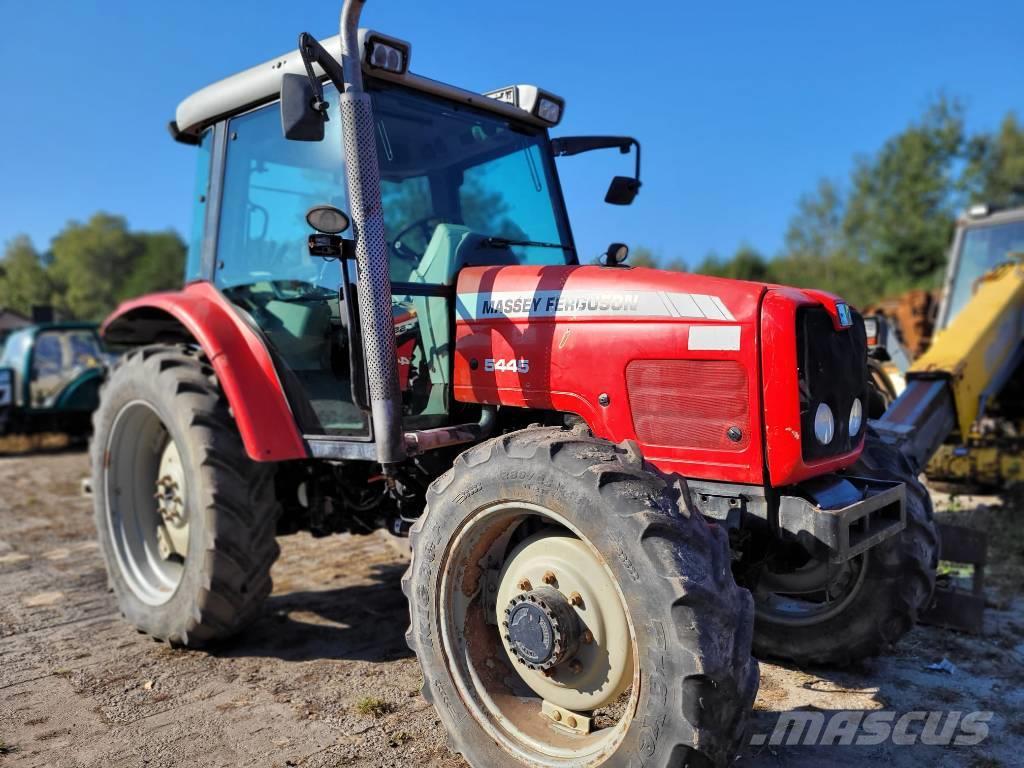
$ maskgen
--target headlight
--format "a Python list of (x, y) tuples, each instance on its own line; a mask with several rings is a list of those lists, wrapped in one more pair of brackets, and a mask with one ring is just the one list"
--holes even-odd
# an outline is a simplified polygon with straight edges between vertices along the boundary
[(827, 404), (821, 403), (816, 410), (814, 422), (814, 428), (815, 436), (821, 445), (828, 445), (832, 440), (834, 436), (835, 428), (833, 413)]
[(852, 404), (849, 416), (849, 434), (851, 439), (855, 437), (859, 432), (861, 428), (863, 420), (863, 408), (860, 398), (855, 398)]

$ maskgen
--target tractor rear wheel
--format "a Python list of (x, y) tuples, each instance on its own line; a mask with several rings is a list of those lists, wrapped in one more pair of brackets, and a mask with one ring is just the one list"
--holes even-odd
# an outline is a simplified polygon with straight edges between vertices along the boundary
[(934, 588), (939, 555), (939, 538), (929, 494), (898, 450), (882, 442), (869, 426), (862, 456), (847, 474), (905, 483), (907, 528), (863, 554), (837, 566), (810, 558), (798, 568), (772, 569), (770, 556), (750, 583), (757, 608), (753, 649), (758, 658), (784, 658), (800, 664), (846, 664), (877, 654), (891, 647), (914, 626), (920, 613), (928, 608)]
[(191, 346), (149, 346), (131, 352), (119, 363), (102, 389), (100, 406), (95, 413), (91, 455), (95, 521), (111, 584), (123, 615), (141, 631), (176, 644), (196, 646), (234, 633), (255, 616), (271, 589), (270, 569), (279, 552), (275, 538), (277, 513), (271, 466), (250, 461), (208, 361)]
[(475, 766), (634, 766), (702, 766), (725, 763), (733, 753), (758, 687), (758, 666), (750, 655), (753, 609), (750, 594), (736, 586), (730, 571), (726, 533), (685, 508), (682, 491), (645, 469), (637, 451), (598, 440), (583, 430), (535, 427), (489, 440), (466, 451), (429, 489), (426, 512), (411, 530), (413, 558), (402, 584), (412, 609), (408, 642), (419, 658), (424, 676), (423, 695), (434, 704), (453, 748)]

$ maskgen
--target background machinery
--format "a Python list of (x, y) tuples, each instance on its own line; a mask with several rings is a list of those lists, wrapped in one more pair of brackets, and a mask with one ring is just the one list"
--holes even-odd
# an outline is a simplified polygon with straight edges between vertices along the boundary
[[(903, 327), (898, 318), (868, 319), (880, 331), (871, 355), (886, 358), (880, 385), (887, 392), (900, 395), (913, 381), (933, 383), (931, 395), (922, 394), (930, 385), (920, 382), (902, 400), (899, 410), (887, 411), (883, 420), (888, 434), (915, 433), (923, 418), (931, 418), (928, 431), (914, 434), (913, 459), (924, 467), (928, 478), (955, 489), (1001, 490), (1024, 479), (1024, 284), (1021, 277), (1024, 254), (1024, 208), (991, 211), (987, 206), (975, 206), (958, 221), (941, 300), (936, 313), (931, 343), (909, 365), (898, 358), (901, 347), (891, 328), (904, 337)], [(935, 381), (947, 381), (945, 389)]]
[(548, 137), (564, 111), (564, 100), (536, 86), (515, 85), (482, 96), (411, 73), (409, 43), (357, 26), (363, 2), (346, 0), (338, 37), (320, 43), (303, 33), (297, 50), (204, 88), (181, 103), (170, 132), (198, 150), (196, 213), (184, 290), (130, 300), (105, 321), (105, 339), (131, 348), (104, 385), (91, 449), (95, 519), (110, 579), (125, 617), (141, 630), (177, 644), (201, 645), (235, 633), (260, 612), (281, 533), (389, 530), (410, 537), (413, 558), (402, 583), (410, 605), (409, 643), (423, 667), (424, 687), (455, 747), (474, 765), (693, 765), (728, 761), (758, 687), (758, 669), (750, 650), (807, 661), (847, 661), (878, 652), (907, 632), (933, 592), (937, 554), (930, 502), (906, 463), (866, 426), (867, 362), (863, 320), (831, 293), (626, 267), (616, 244), (601, 265), (579, 265), (553, 159), (604, 148), (638, 152), (635, 174), (613, 178), (605, 201), (628, 204), (639, 191), (639, 145), (630, 137)]
[(46, 432), (66, 432), (72, 437), (83, 437), (89, 433), (91, 415), (98, 403), (99, 387), (112, 358), (105, 350), (99, 338), (96, 324), (67, 322), (31, 325), (12, 332), (6, 340), (0, 353), (0, 436), (10, 433), (27, 434)]

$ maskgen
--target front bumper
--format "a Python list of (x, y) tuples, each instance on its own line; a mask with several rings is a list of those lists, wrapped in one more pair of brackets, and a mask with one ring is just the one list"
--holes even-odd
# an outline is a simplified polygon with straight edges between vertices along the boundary
[(829, 559), (835, 563), (845, 562), (903, 531), (906, 527), (906, 489), (903, 483), (859, 477), (833, 475), (806, 482), (799, 486), (800, 495), (784, 495), (780, 497), (778, 511), (778, 527), (792, 536), (810, 552), (827, 551)]

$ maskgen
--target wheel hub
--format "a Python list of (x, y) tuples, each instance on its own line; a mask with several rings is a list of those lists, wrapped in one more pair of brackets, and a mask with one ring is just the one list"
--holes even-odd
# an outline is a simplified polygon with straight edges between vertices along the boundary
[(571, 605), (562, 593), (550, 586), (515, 595), (504, 611), (505, 639), (516, 660), (533, 670), (548, 670), (563, 662), (573, 658), (578, 648), (581, 635), (580, 622)]
[(606, 569), (583, 541), (559, 532), (541, 531), (520, 544), (506, 561), (498, 580), (496, 618), (503, 647), (527, 686), (549, 703), (575, 713), (595, 710), (613, 701), (633, 680), (633, 663), (629, 624), (615, 585)]
[(159, 514), (156, 533), (159, 555), (166, 560), (176, 556), (183, 559), (186, 555), (188, 548), (188, 534), (189, 530), (185, 500), (185, 480), (179, 452), (173, 440), (168, 440), (162, 452), (154, 494)]

